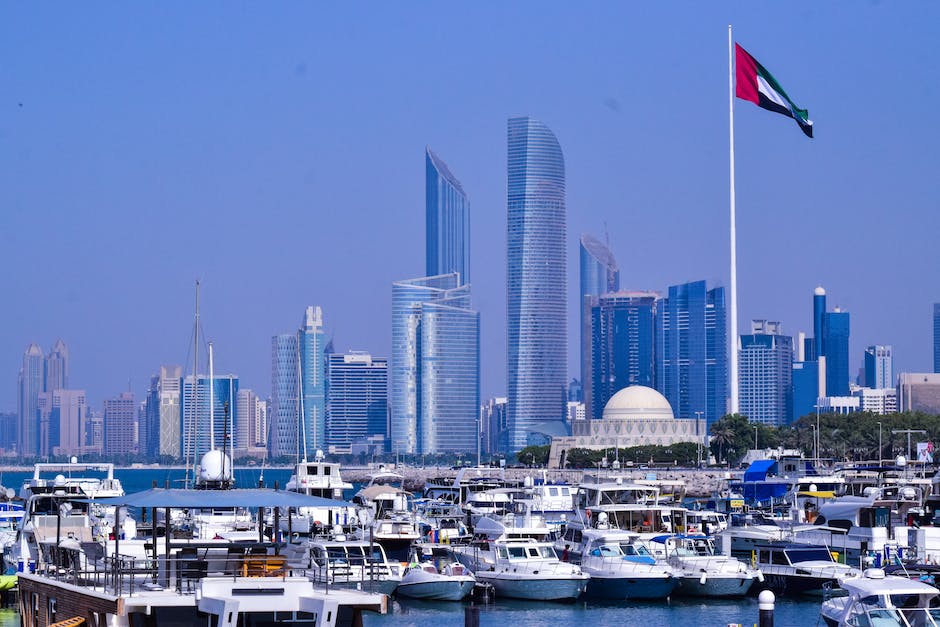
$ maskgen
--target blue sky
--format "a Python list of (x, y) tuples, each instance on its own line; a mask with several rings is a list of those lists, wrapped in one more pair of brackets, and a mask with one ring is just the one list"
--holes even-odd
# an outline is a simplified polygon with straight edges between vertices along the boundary
[(779, 319), (788, 333), (811, 329), (811, 290), (825, 285), (830, 302), (852, 312), (852, 370), (871, 343), (893, 344), (897, 370), (924, 371), (931, 367), (931, 303), (940, 301), (938, 189), (940, 156), (940, 4), (923, 2), (659, 3), (590, 2), (336, 3), (4, 4), (0, 9), (0, 274), (0, 411), (16, 411), (16, 374), (28, 342), (48, 348), (61, 336), (72, 350), (72, 387), (85, 388), (93, 405), (130, 387), (140, 396), (161, 363), (184, 363), (189, 355), (194, 279), (203, 280), (203, 326), (215, 346), (217, 372), (239, 373), (243, 385), (266, 393), (270, 386), (270, 337), (298, 327), (306, 304), (320, 304), (337, 348), (389, 354), (391, 282), (424, 273), (424, 146), (429, 145), (447, 162), (471, 197), (473, 300), (482, 313), (483, 396), (502, 395), (505, 389), (505, 259), (506, 117), (529, 113), (553, 128), (565, 152), (568, 180), (569, 372), (577, 373), (577, 238), (584, 231), (602, 237), (606, 225), (625, 288), (662, 290), (688, 280), (728, 283), (728, 179), (727, 24), (735, 24), (735, 38), (771, 72), (815, 123), (816, 140), (806, 139), (793, 121), (736, 100), (740, 328), (752, 318)]

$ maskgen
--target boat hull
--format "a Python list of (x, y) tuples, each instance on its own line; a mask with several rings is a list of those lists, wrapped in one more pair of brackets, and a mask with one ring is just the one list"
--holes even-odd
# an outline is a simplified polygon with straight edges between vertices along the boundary
[(587, 584), (586, 595), (593, 598), (612, 599), (663, 599), (669, 597), (680, 584), (680, 580), (674, 577), (642, 577), (630, 576), (606, 577), (602, 575), (591, 574), (591, 578)]
[(683, 577), (677, 593), (683, 596), (706, 597), (728, 597), (743, 596), (747, 594), (754, 582), (753, 577), (746, 577), (713, 575), (707, 577), (703, 583), (701, 577), (691, 576)]
[(491, 584), (497, 596), (502, 597), (531, 600), (554, 601), (574, 601), (583, 593), (587, 585), (588, 577), (568, 578), (541, 578), (537, 576), (514, 576), (510, 573), (487, 571), (476, 573), (477, 580)]
[(397, 595), (411, 598), (444, 601), (460, 601), (471, 593), (475, 584), (474, 580), (470, 578), (465, 578), (461, 580), (456, 580), (452, 578), (440, 579), (442, 580), (410, 583), (403, 581), (396, 590)]

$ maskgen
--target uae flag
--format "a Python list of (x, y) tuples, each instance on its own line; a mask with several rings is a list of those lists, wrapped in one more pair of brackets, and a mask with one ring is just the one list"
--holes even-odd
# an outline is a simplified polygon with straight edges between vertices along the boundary
[(762, 108), (794, 118), (804, 133), (809, 137), (813, 137), (813, 123), (808, 117), (808, 111), (797, 107), (772, 75), (745, 50), (736, 42), (735, 49), (736, 83), (736, 96), (742, 99), (750, 101)]

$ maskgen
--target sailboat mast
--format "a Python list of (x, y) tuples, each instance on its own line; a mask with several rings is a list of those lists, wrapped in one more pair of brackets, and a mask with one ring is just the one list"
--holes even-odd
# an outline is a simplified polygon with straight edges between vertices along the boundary
[(214, 376), (213, 363), (213, 352), (212, 343), (208, 342), (208, 347), (209, 373), (209, 441), (209, 450), (215, 450), (214, 429), (214, 387), (213, 380)]
[[(195, 281), (195, 313), (193, 335), (193, 364), (191, 394), (191, 418), (188, 431), (187, 451), (185, 451), (187, 457), (186, 480), (187, 486), (189, 482), (188, 478), (190, 469), (194, 470), (196, 445), (195, 438), (197, 437), (196, 420), (198, 413), (198, 352), (199, 314), (200, 280)], [(192, 479), (195, 481), (195, 471)]]

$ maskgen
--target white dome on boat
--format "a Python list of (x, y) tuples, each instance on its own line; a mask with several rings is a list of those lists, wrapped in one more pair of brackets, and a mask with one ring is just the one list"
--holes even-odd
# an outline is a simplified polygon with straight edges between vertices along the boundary
[(222, 451), (213, 449), (204, 454), (200, 463), (200, 480), (207, 482), (216, 482), (230, 479), (232, 475), (232, 463), (228, 456)]
[(634, 385), (620, 390), (610, 398), (603, 411), (603, 419), (626, 419), (675, 418), (672, 408), (668, 400), (660, 393), (654, 389), (644, 386)]

